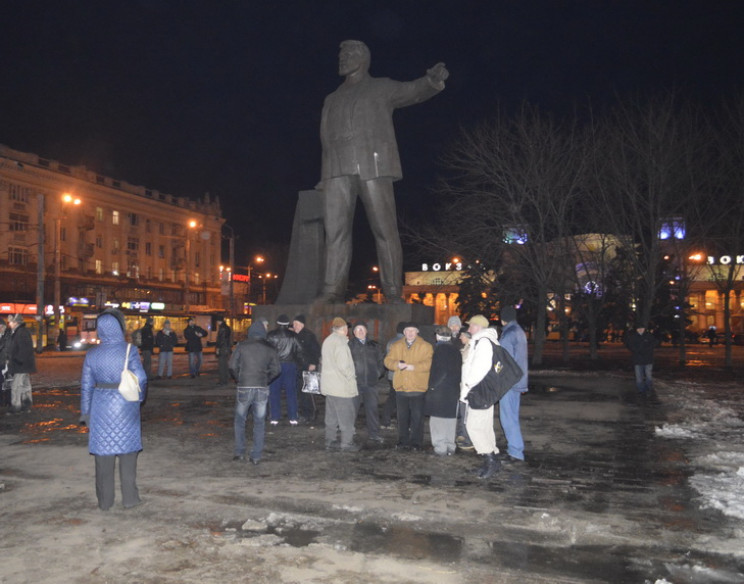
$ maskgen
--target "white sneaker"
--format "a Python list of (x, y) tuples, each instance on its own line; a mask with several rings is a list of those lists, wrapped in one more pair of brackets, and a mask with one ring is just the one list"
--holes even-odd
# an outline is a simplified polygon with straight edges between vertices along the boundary
[(273, 426), (277, 426), (279, 423), (279, 421), (275, 420), (271, 420), (270, 424)]

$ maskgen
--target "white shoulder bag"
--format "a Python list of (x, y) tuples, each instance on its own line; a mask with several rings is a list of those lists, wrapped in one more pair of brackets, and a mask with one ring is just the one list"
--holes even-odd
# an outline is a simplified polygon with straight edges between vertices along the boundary
[(138, 378), (132, 371), (128, 369), (128, 360), (132, 344), (128, 344), (126, 356), (124, 363), (124, 367), (122, 372), (118, 390), (125, 400), (134, 402), (140, 400), (141, 392)]

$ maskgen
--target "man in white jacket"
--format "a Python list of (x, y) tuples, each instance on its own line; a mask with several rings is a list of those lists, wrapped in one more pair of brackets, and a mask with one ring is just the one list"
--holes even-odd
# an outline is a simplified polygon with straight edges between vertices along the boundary
[(460, 397), (460, 401), (465, 402), (466, 412), (466, 428), (476, 452), (484, 457), (484, 464), (477, 471), (478, 478), (487, 479), (500, 470), (500, 463), (497, 455), (499, 451), (496, 445), (494, 426), (494, 410), (493, 406), (486, 409), (473, 409), (466, 403), (466, 397), (470, 390), (480, 383), (485, 377), (493, 365), (493, 351), (492, 344), (498, 345), (498, 335), (496, 330), (489, 327), (489, 322), (484, 315), (475, 315), (467, 322), (471, 336), (469, 350), (463, 364)]

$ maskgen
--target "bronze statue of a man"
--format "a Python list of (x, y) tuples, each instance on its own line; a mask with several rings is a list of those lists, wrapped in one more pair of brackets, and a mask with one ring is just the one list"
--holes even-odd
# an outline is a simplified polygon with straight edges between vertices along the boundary
[(322, 161), (321, 180), (317, 188), (323, 191), (324, 222), (326, 242), (325, 276), (321, 297), (326, 302), (343, 301), (350, 267), (352, 243), (352, 225), (357, 195), (362, 199), (376, 243), (382, 288), (387, 302), (402, 302), (402, 252), (397, 222), (393, 182), (403, 178), (392, 118), (395, 109), (427, 100), (444, 89), (444, 82), (449, 74), (443, 63), (439, 63), (427, 71), (425, 76), (410, 82), (401, 82), (385, 78), (374, 78), (369, 75), (370, 51), (362, 41), (347, 40), (340, 44), (339, 75), (346, 77), (344, 82), (325, 99), (321, 122)]

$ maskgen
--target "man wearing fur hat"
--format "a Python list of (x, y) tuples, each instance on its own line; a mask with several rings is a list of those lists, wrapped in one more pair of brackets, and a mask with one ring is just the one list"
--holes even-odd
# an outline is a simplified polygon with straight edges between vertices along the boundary
[(383, 443), (383, 439), (380, 433), (380, 424), (378, 406), (378, 389), (377, 384), (386, 371), (384, 366), (382, 352), (378, 343), (368, 337), (367, 325), (362, 321), (358, 321), (353, 325), (352, 334), (349, 345), (355, 368), (357, 385), (360, 396), (364, 404), (365, 412), (365, 418), (369, 441), (379, 444)]
[(419, 336), (419, 330), (416, 324), (411, 322), (403, 325), (403, 338), (393, 343), (384, 361), (386, 368), (394, 372), (393, 383), (396, 394), (398, 425), (398, 449), (406, 450), (410, 449), (419, 450), (423, 449), (424, 419), (424, 399), (427, 388), (433, 353), (433, 346)]
[(435, 331), (436, 339), (425, 402), (424, 414), (430, 416), (429, 422), (431, 441), (436, 455), (445, 456), (454, 454), (456, 449), (455, 441), (462, 362), (460, 351), (452, 344), (452, 331), (446, 326), (438, 326)]
[[(353, 441), (356, 412), (356, 401), (358, 394), (354, 364), (348, 343), (348, 325), (342, 317), (335, 317), (332, 322), (332, 331), (322, 344), (321, 353), (322, 364), (320, 385), (322, 394), (326, 397), (325, 410), (325, 442), (326, 450), (358, 451), (359, 447)], [(340, 432), (340, 440), (336, 439)]]
[(9, 320), (9, 326), (12, 332), (9, 340), (7, 352), (7, 374), (12, 376), (11, 395), (11, 405), (9, 413), (13, 414), (30, 411), (33, 401), (30, 374), (36, 372), (35, 355), (31, 335), (24, 322), (21, 314), (15, 314)]

